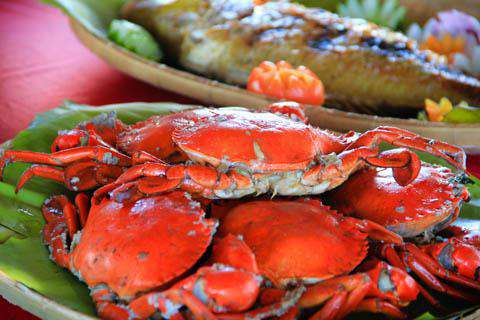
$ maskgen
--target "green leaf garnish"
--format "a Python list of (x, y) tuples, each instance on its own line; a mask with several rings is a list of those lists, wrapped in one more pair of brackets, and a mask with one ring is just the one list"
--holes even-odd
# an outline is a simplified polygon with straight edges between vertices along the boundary
[(476, 107), (472, 107), (463, 101), (455, 106), (448, 98), (442, 98), (438, 103), (432, 100), (428, 99), (425, 100), (425, 110), (419, 111), (417, 118), (423, 121), (429, 121), (451, 123), (471, 123), (469, 124), (480, 123), (480, 108)]
[(387, 27), (395, 30), (403, 21), (406, 13), (406, 9), (400, 5), (397, 0), (387, 0), (383, 1), (379, 0), (348, 0), (343, 4), (339, 4), (337, 10), (338, 14), (355, 18), (361, 18), (375, 23), (381, 26)]
[(454, 107), (450, 112), (445, 115), (442, 122), (453, 123), (480, 123), (480, 108), (475, 108), (467, 106), (459, 105)]
[(108, 31), (108, 38), (117, 44), (141, 56), (151, 60), (158, 61), (162, 60), (163, 54), (159, 45), (150, 33), (143, 27), (126, 20), (121, 20), (115, 19), (110, 24)]

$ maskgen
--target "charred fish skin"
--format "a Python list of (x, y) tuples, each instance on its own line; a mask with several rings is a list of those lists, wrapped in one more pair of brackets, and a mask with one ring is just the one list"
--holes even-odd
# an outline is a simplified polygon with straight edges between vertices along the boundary
[(474, 105), (480, 104), (480, 81), (447, 68), (440, 57), (428, 51), (419, 50), (416, 43), (402, 34), (393, 32), (360, 19), (343, 18), (324, 10), (308, 8), (284, 1), (268, 2), (262, 5), (254, 5), (252, 0), (176, 0), (170, 1), (138, 0), (129, 4), (123, 11), (126, 18), (146, 27), (168, 46), (176, 61), (183, 67), (194, 72), (229, 83), (242, 86), (246, 84), (250, 70), (265, 60), (275, 61), (285, 60), (294, 65), (305, 65), (318, 75), (325, 85), (328, 105), (367, 113), (388, 114), (399, 114), (409, 110), (422, 109), (425, 97), (437, 100), (445, 96), (456, 102), (465, 101)]

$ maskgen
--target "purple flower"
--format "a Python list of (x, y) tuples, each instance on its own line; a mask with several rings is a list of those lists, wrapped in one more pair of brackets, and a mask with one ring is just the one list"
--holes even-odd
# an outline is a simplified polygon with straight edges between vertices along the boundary
[(453, 55), (452, 66), (465, 72), (480, 78), (480, 22), (474, 17), (462, 12), (455, 10), (439, 12), (436, 18), (429, 19), (423, 28), (416, 24), (412, 24), (407, 31), (407, 35), (422, 44), (428, 37), (432, 35), (440, 39), (448, 34), (454, 37), (460, 37), (464, 39), (466, 44), (465, 52)]
[(438, 37), (442, 36), (447, 33), (451, 34), (453, 36), (460, 36), (465, 38), (469, 42), (474, 42), (470, 44), (480, 44), (480, 22), (475, 18), (465, 13), (455, 10), (439, 12), (437, 19), (430, 19), (424, 27), (425, 32), (432, 34)]

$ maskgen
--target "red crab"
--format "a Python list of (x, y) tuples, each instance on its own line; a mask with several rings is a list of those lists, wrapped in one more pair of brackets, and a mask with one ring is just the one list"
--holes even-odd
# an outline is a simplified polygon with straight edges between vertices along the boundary
[[(69, 269), (92, 288), (94, 298), (97, 291), (105, 289), (115, 293), (106, 296), (117, 297), (122, 301), (128, 301), (134, 298), (137, 293), (163, 286), (176, 279), (190, 269), (201, 257), (209, 245), (216, 227), (216, 222), (204, 218), (204, 211), (181, 192), (140, 200), (134, 203), (120, 204), (106, 199), (89, 210), (85, 198), (77, 203), (84, 203), (78, 210), (63, 196), (53, 198), (44, 205), (43, 213), (47, 223), (43, 231), (45, 243), (50, 247), (52, 259), (60, 265)], [(78, 233), (77, 215), (89, 218), (84, 219), (83, 230)]]
[[(316, 284), (309, 287), (298, 303), (297, 308), (309, 308), (325, 304), (313, 318), (326, 319), (340, 318), (355, 310), (365, 310), (384, 313), (397, 317), (404, 316), (397, 306), (403, 306), (415, 299), (418, 293), (416, 282), (402, 270), (380, 263), (365, 273), (347, 275), (353, 270), (366, 258), (368, 249), (367, 237), (398, 244), (402, 243), (401, 237), (370, 221), (343, 217), (323, 205), (318, 200), (280, 201), (267, 200), (243, 203), (235, 207), (225, 215), (221, 222), (219, 232), (223, 239), (217, 240), (213, 250), (213, 261), (229, 265), (263, 275), (279, 289), (300, 284)], [(381, 303), (374, 303), (375, 299), (380, 299)]]
[[(0, 162), (0, 167), (13, 161), (32, 162), (44, 165), (31, 167), (20, 180), (19, 187), (35, 175), (62, 181), (72, 190), (83, 190), (110, 182), (126, 168), (135, 164), (114, 183), (96, 194), (111, 190), (114, 196), (123, 199), (134, 191), (141, 196), (170, 190), (178, 187), (207, 198), (238, 198), (246, 195), (270, 192), (281, 195), (297, 195), (318, 194), (340, 185), (354, 172), (366, 165), (392, 168), (396, 180), (403, 185), (410, 183), (418, 174), (420, 162), (415, 154), (405, 149), (397, 149), (381, 153), (378, 148), (379, 142), (387, 142), (393, 145), (422, 150), (443, 158), (464, 170), (465, 154), (461, 149), (444, 143), (420, 137), (410, 132), (391, 127), (380, 127), (360, 135), (350, 133), (339, 136), (292, 119), (287, 116), (263, 112), (253, 112), (239, 108), (203, 109), (190, 110), (164, 117), (157, 116), (131, 126), (122, 125), (117, 120), (100, 121), (103, 131), (98, 129), (99, 121), (83, 125), (84, 129), (75, 129), (72, 134), (66, 133), (55, 141), (54, 147), (61, 150), (50, 154), (7, 150)], [(298, 117), (299, 108), (291, 104), (271, 106), (277, 110)], [(176, 165), (167, 165), (161, 161), (173, 159), (189, 162)], [(93, 129), (86, 130), (90, 125)]]
[(269, 113), (254, 113), (241, 109), (200, 109), (189, 112), (197, 115), (197, 121), (182, 121), (178, 119), (174, 122), (175, 128), (170, 136), (179, 152), (185, 155), (191, 162), (174, 165), (165, 164), (159, 160), (134, 166), (121, 175), (115, 182), (96, 191), (97, 198), (108, 192), (118, 201), (159, 193), (179, 188), (204, 198), (239, 198), (247, 195), (269, 193), (276, 195), (299, 195), (318, 194), (331, 189), (341, 184), (354, 172), (367, 165), (392, 168), (396, 180), (403, 185), (410, 183), (418, 174), (421, 164), (416, 154), (402, 148), (379, 153), (378, 144), (384, 140), (398, 146), (404, 146), (429, 152), (446, 159), (460, 168), (464, 168), (464, 154), (461, 149), (438, 142), (429, 140), (399, 129), (387, 127), (381, 127), (358, 136), (352, 133), (341, 136), (294, 121), (289, 118)]
[[(456, 234), (458, 238), (444, 239), (434, 235), (456, 220), (463, 201), (468, 201), (469, 193), (464, 184), (469, 180), (463, 173), (455, 174), (447, 168), (423, 163), (418, 178), (406, 187), (398, 185), (389, 171), (376, 168), (371, 168), (357, 172), (346, 182), (326, 195), (329, 203), (341, 213), (374, 221), (405, 237), (423, 236), (423, 241), (427, 240), (429, 245), (408, 243), (400, 245), (381, 245), (377, 250), (380, 256), (387, 259), (392, 265), (413, 271), (424, 283), (436, 290), (466, 300), (477, 301), (474, 295), (442, 282), (439, 278), (476, 290), (480, 290), (479, 274), (480, 270), (480, 250), (467, 240)], [(439, 303), (422, 287), (422, 294), (435, 305)]]
[[(455, 239), (451, 239), (444, 242), (435, 242), (431, 244), (423, 245), (416, 245), (412, 243), (405, 243), (404, 245), (396, 246), (381, 245), (376, 250), (380, 256), (384, 258), (393, 265), (412, 272), (424, 283), (438, 292), (452, 296), (452, 297), (478, 303), (479, 299), (480, 285), (478, 278), (480, 267), (480, 250), (469, 244)], [(439, 306), (438, 301), (428, 293), (425, 289), (421, 288), (422, 294), (434, 305)], [(458, 286), (472, 290), (457, 289)], [(451, 283), (457, 285), (452, 287)]]
[(468, 179), (464, 173), (454, 173), (447, 168), (426, 163), (422, 163), (418, 177), (407, 186), (401, 186), (395, 180), (390, 171), (378, 168), (371, 168), (357, 172), (353, 175), (343, 184), (326, 195), (328, 202), (342, 214), (370, 220), (380, 224), (395, 232), (403, 237), (410, 238), (426, 233), (432, 234), (437, 232), (449, 225), (457, 219), (462, 203), (469, 200), (469, 193), (464, 184)]
[(183, 192), (175, 191), (171, 193), (122, 204), (106, 199), (88, 209), (88, 198), (81, 194), (76, 197), (76, 206), (69, 202), (65, 196), (57, 196), (47, 201), (43, 208), (44, 217), (47, 222), (43, 230), (44, 240), (49, 247), (52, 259), (61, 266), (67, 268), (89, 286), (100, 317), (113, 320), (146, 319), (159, 313), (168, 318), (182, 319), (179, 308), (186, 306), (197, 319), (216, 319), (218, 313), (226, 320), (231, 312), (246, 317), (268, 317), (291, 307), (299, 300), (303, 288), (286, 292), (282, 300), (250, 311), (258, 296), (262, 280), (256, 273), (218, 264), (200, 268), (188, 276), (204, 254), (211, 241), (217, 225), (216, 220), (206, 219), (200, 205)]

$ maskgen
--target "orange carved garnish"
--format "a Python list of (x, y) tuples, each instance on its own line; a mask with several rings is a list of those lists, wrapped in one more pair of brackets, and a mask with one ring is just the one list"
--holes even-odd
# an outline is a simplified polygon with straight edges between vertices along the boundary
[(453, 108), (453, 106), (450, 100), (445, 97), (441, 99), (439, 103), (436, 103), (435, 101), (428, 99), (425, 100), (425, 108), (429, 121), (440, 122), (443, 120), (445, 115), (450, 112)]
[(268, 61), (264, 61), (257, 67), (252, 70), (247, 85), (247, 89), (253, 92), (270, 96), (280, 99), (292, 100), (297, 102), (315, 105), (321, 105), (324, 101), (324, 86), (320, 79), (310, 70), (303, 66), (295, 68), (287, 62), (281, 61), (275, 63)]
[(423, 50), (430, 50), (439, 54), (447, 57), (449, 62), (453, 62), (454, 54), (459, 53), (464, 53), (466, 46), (465, 39), (459, 35), (455, 37), (449, 34), (445, 34), (444, 36), (440, 37), (429, 35), (427, 38), (419, 47)]

